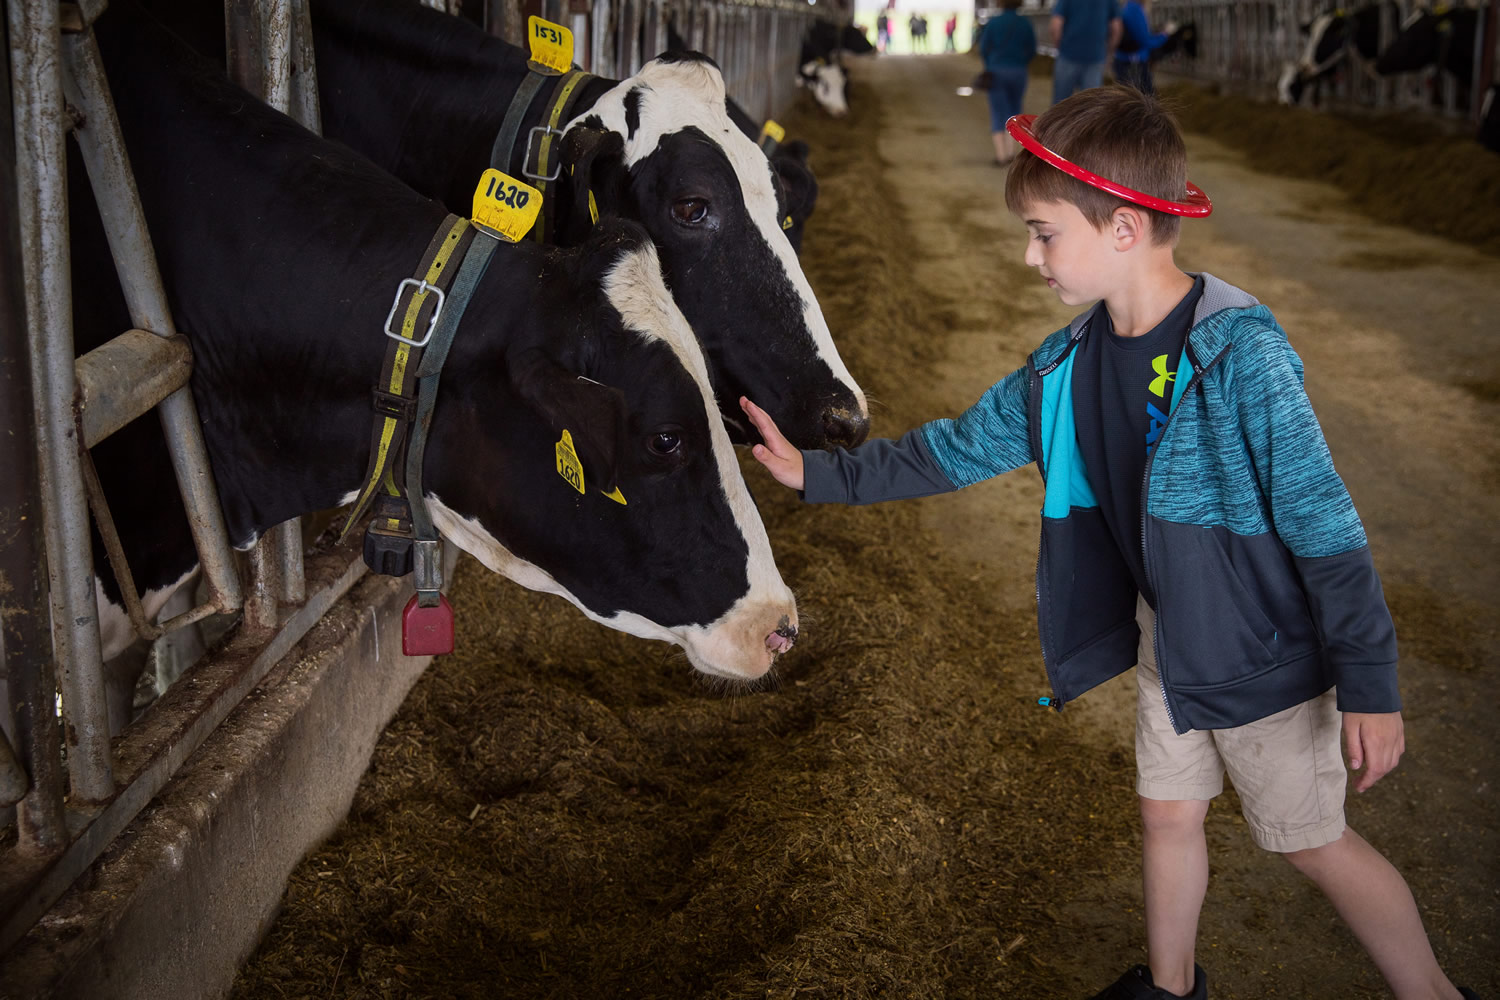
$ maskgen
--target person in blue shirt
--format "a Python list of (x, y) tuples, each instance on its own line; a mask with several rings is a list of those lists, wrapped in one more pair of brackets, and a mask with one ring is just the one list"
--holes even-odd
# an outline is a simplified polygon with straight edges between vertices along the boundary
[(1154, 94), (1154, 85), (1151, 68), (1151, 60), (1157, 52), (1169, 40), (1171, 25), (1165, 33), (1153, 33), (1150, 29), (1148, 16), (1149, 0), (1127, 0), (1121, 11), (1122, 32), (1114, 53), (1113, 72), (1117, 82), (1133, 87), (1147, 94)]
[(1117, 0), (1055, 0), (1050, 21), (1051, 40), (1057, 51), (1054, 72), (1053, 103), (1057, 103), (1080, 90), (1101, 86), (1103, 79), (1103, 69), (1109, 53), (1118, 43), (1122, 29)]
[(990, 81), (988, 92), (996, 166), (1007, 166), (1019, 152), (1019, 144), (1006, 132), (1005, 125), (1009, 118), (1020, 113), (1028, 78), (1028, 64), (1035, 55), (1036, 45), (1035, 34), (1029, 21), (1016, 13), (1024, 0), (1002, 0), (1002, 13), (986, 22), (979, 39), (980, 54)]

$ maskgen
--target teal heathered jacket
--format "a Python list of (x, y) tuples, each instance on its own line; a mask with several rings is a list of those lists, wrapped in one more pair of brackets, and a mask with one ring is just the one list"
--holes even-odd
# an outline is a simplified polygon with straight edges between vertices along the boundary
[[(1303, 386), (1303, 366), (1269, 310), (1238, 289), (1208, 275), (1176, 376), (1171, 411), (1144, 476), (1144, 565), (1157, 597), (1155, 647), (1166, 708), (1177, 732), (1242, 726), (1336, 688), (1341, 711), (1398, 712), (1395, 632), (1359, 518), (1334, 465)], [(1135, 665), (1139, 636), (1134, 614), (1138, 589), (1106, 528), (1077, 446), (1071, 400), (1073, 350), (1089, 333), (1101, 303), (1043, 341), (1022, 367), (995, 385), (958, 418), (932, 421), (896, 441), (875, 440), (850, 451), (804, 453), (805, 497), (812, 502), (860, 503), (926, 495), (961, 488), (1035, 461), (1046, 485), (1037, 576), (1038, 621), (1043, 657), (1057, 707)]]

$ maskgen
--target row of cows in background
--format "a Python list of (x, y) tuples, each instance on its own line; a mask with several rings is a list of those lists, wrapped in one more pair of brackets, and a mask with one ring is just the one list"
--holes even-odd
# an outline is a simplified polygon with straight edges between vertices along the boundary
[[(797, 638), (798, 616), (731, 447), (755, 438), (737, 406), (742, 394), (762, 404), (799, 447), (856, 445), (868, 432), (868, 407), (803, 274), (794, 245), (817, 195), (803, 143), (787, 142), (769, 156), (757, 143), (760, 128), (726, 94), (717, 65), (698, 53), (671, 51), (624, 80), (584, 77), (561, 133), (561, 175), (546, 188), (553, 220), (548, 242), (498, 246), (475, 288), (444, 369), (425, 452), (423, 493), (442, 536), (521, 586), (566, 597), (591, 619), (632, 634), (676, 643), (703, 674), (740, 681), (762, 677)], [(193, 387), (231, 540), (242, 551), (283, 520), (348, 503), (359, 491), (371, 449), (372, 394), (385, 355), (387, 311), (448, 212), (464, 218), (513, 100), (531, 75), (526, 52), (414, 0), (314, 0), (310, 12), (324, 135), (316, 135), (257, 100), (225, 77), (223, 9), (193, 0), (114, 0), (94, 26), (174, 319), (194, 347)], [(197, 558), (176, 492), (142, 485), (170, 481), (171, 464), (156, 422), (139, 421), (92, 449), (148, 617), (193, 580)], [(83, 353), (132, 325), (82, 163), (70, 157), (76, 346)], [(116, 580), (104, 572), (97, 578), (113, 730), (125, 725), (140, 660)], [(555, 454), (566, 431), (582, 464), (581, 484), (559, 475)], [(544, 123), (546, 99), (533, 99), (518, 134)], [(526, 142), (502, 166), (521, 176)]]
[[(1475, 61), (1482, 10), (1474, 7), (1441, 5), (1430, 8), (1416, 8), (1404, 17), (1397, 3), (1388, 0), (1348, 9), (1332, 9), (1301, 26), (1303, 46), (1299, 61), (1287, 64), (1278, 83), (1278, 96), (1283, 103), (1294, 104), (1318, 101), (1320, 87), (1339, 71), (1352, 71), (1383, 76), (1421, 71), (1433, 67), (1449, 75), (1457, 85), (1456, 97), (1462, 109), (1468, 106), (1475, 75), (1480, 70)], [(1388, 25), (1397, 25), (1395, 37), (1381, 46)]]
[[(1301, 25), (1302, 50), (1297, 61), (1286, 63), (1277, 84), (1278, 100), (1289, 105), (1318, 105), (1324, 89), (1346, 72), (1369, 78), (1391, 78), (1402, 74), (1433, 73), (1429, 101), (1435, 106), (1444, 102), (1442, 79), (1451, 81), (1451, 101), (1456, 112), (1471, 113), (1476, 79), (1484, 69), (1485, 19), (1491, 11), (1474, 6), (1441, 4), (1415, 8), (1404, 14), (1394, 0), (1384, 0), (1352, 8), (1333, 8)], [(1476, 137), (1486, 148), (1500, 153), (1500, 110), (1495, 99), (1500, 86), (1490, 81), (1480, 98), (1481, 105), (1474, 117), (1478, 122)], [(1495, 28), (1489, 27), (1492, 46)]]

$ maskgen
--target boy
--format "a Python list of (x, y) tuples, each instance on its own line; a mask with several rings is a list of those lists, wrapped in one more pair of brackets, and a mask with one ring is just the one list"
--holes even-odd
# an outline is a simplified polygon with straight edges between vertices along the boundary
[(1257, 845), (1282, 854), (1328, 896), (1400, 999), (1462, 997), (1438, 967), (1405, 881), (1382, 856), (1344, 824), (1340, 722), (1361, 793), (1395, 766), (1403, 749), (1394, 631), (1359, 519), (1332, 462), (1302, 385), (1302, 366), (1270, 312), (1247, 294), (1209, 275), (1187, 275), (1173, 262), (1181, 215), (1207, 214), (1207, 197), (1187, 184), (1185, 147), (1174, 122), (1149, 95), (1115, 87), (1084, 92), (1055, 105), (1030, 127), (1016, 118), (1011, 131), (1024, 146), (1006, 182), (1006, 205), (1025, 221), (1031, 237), (1025, 258), (1069, 306), (1098, 301), (956, 419), (932, 421), (897, 440), (873, 440), (851, 451), (798, 453), (757, 406), (741, 401), (765, 441), (753, 454), (781, 481), (814, 502), (863, 503), (950, 491), (1036, 461), (1046, 483), (1037, 582), (1039, 634), (1055, 707), (1136, 665), (1138, 794), (1142, 817), (1148, 965), (1133, 967), (1094, 999), (1207, 997), (1205, 973), (1193, 962), (1197, 922), (1209, 875), (1203, 819), (1229, 771)]

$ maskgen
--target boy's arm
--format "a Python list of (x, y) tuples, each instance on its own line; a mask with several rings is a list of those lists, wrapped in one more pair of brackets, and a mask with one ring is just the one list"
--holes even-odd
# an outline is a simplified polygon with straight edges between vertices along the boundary
[(1345, 713), (1380, 714), (1399, 712), (1401, 705), (1396, 676), (1397, 651), (1394, 628), (1360, 520), (1332, 459), (1303, 386), (1301, 361), (1278, 330), (1269, 326), (1261, 337), (1250, 337), (1262, 346), (1246, 364), (1236, 365), (1230, 374), (1237, 392), (1240, 424), (1275, 530), (1293, 556), (1336, 683), (1339, 709)]
[(1027, 380), (1024, 367), (997, 384), (958, 418), (933, 421), (897, 439), (875, 439), (849, 450), (799, 452), (782, 437), (769, 416), (745, 398), (740, 403), (765, 441), (751, 452), (781, 483), (802, 491), (807, 501), (858, 504), (925, 496), (957, 489), (1031, 462), (1031, 453), (1026, 424)]

